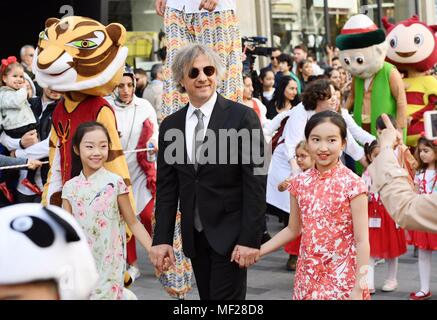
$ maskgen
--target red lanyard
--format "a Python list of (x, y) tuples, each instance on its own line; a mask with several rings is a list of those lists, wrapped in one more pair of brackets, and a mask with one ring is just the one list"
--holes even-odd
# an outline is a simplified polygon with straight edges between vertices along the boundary
[(431, 194), (433, 191), (437, 181), (437, 173), (435, 173), (434, 177), (434, 181), (430, 191), (429, 193), (427, 192), (426, 187), (427, 185), (425, 176), (426, 172), (426, 169), (423, 174), (423, 178), (422, 182), (423, 188), (423, 193), (426, 194)]

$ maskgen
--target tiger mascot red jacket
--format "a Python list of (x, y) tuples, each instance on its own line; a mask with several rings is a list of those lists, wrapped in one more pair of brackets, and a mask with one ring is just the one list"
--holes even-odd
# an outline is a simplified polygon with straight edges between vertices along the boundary
[[(97, 121), (105, 125), (109, 132), (111, 141), (111, 152), (104, 168), (121, 176), (130, 189), (131, 185), (128, 169), (119, 138), (114, 111), (108, 102), (102, 97), (110, 94), (119, 82), (123, 72), (128, 50), (124, 45), (126, 36), (126, 30), (121, 24), (113, 23), (105, 26), (96, 21), (85, 17), (71, 16), (62, 19), (50, 18), (45, 22), (45, 30), (41, 32), (33, 63), (33, 68), (37, 81), (41, 87), (50, 89), (64, 93), (64, 97), (57, 106), (53, 114), (53, 122), (50, 138), (50, 150), (49, 154), (50, 170), (42, 198), (42, 204), (61, 204), (61, 193), (63, 184), (77, 174), (71, 162), (71, 140), (79, 124), (88, 121)], [(132, 206), (135, 211), (135, 205), (131, 190), (130, 197)]]

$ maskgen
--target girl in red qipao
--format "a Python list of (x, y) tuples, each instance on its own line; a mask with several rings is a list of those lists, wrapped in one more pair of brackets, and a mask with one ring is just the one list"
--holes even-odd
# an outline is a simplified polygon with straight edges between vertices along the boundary
[[(418, 292), (413, 292), (409, 295), (411, 300), (424, 300), (431, 297), (430, 286), (431, 265), (432, 251), (437, 250), (437, 234), (425, 232), (413, 231), (411, 233), (412, 243), (419, 248), (419, 259), (418, 263), (419, 267), (420, 289)], [(418, 141), (418, 146), (416, 150), (416, 158), (419, 164), (419, 169), (415, 178), (415, 184), (420, 194), (426, 194), (437, 193), (437, 146), (433, 142), (422, 137)]]
[(332, 111), (323, 111), (312, 116), (305, 126), (305, 135), (310, 155), (315, 161), (315, 168), (310, 169), (293, 179), (290, 186), (291, 209), (289, 225), (261, 247), (260, 254), (262, 256), (274, 251), (290, 241), (302, 235), (294, 286), (293, 299), (300, 300), (304, 299), (323, 300), (369, 299), (367, 284), (367, 269), (369, 257), (369, 249), (366, 187), (364, 181), (343, 165), (339, 158), (346, 144), (347, 131), (345, 122), (341, 115)]
[[(405, 253), (407, 249), (406, 245), (405, 232), (395, 223), (386, 210), (380, 199), (379, 194), (371, 192), (372, 181), (369, 173), (366, 169), (362, 176), (369, 190), (368, 206), (369, 226), (370, 257), (369, 264), (369, 276), (368, 280), (369, 286), (369, 290), (371, 294), (375, 293), (374, 278), (375, 259), (380, 258), (384, 258), (388, 266), (388, 275), (381, 291), (388, 292), (396, 290), (398, 285), (397, 280), (398, 257)], [(367, 160), (370, 164), (379, 153), (380, 149), (376, 140), (369, 144), (365, 144), (364, 148)]]

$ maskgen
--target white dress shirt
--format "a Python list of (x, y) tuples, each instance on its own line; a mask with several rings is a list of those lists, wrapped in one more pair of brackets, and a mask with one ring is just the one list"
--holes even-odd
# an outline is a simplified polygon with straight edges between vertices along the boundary
[(204, 126), (203, 137), (205, 137), (206, 130), (208, 127), (209, 122), (211, 118), (211, 115), (217, 100), (217, 94), (215, 91), (211, 98), (203, 105), (199, 108), (195, 108), (190, 102), (189, 104), (186, 116), (185, 129), (185, 137), (186, 147), (189, 159), (191, 160), (192, 154), (193, 143), (193, 139), (195, 128), (198, 122), (198, 119), (194, 112), (196, 109), (200, 109), (203, 115), (203, 120)]
[[(205, 12), (205, 9), (199, 10), (201, 0), (167, 0), (166, 6), (177, 10), (182, 11), (185, 13), (192, 13)], [(221, 11), (232, 10), (236, 11), (236, 0), (220, 0), (217, 6), (214, 11), (215, 12)]]

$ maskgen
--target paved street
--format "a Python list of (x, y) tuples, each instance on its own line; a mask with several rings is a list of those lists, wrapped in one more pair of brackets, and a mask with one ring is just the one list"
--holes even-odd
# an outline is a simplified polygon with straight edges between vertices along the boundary
[[(294, 272), (285, 271), (285, 263), (287, 259), (287, 255), (282, 249), (264, 258), (255, 265), (250, 268), (248, 272), (248, 281), (247, 300), (287, 300), (291, 299), (291, 292), (294, 275)], [(375, 300), (403, 300), (407, 299), (410, 292), (419, 289), (419, 279), (417, 262), (417, 258), (413, 258), (413, 252), (412, 247), (409, 247), (409, 251), (399, 259), (399, 264), (398, 277), (399, 287), (396, 291), (389, 293), (385, 293), (380, 290), (383, 284), (387, 268), (386, 264), (377, 265), (375, 272), (375, 282), (377, 293), (371, 297)], [(132, 289), (139, 299), (154, 300), (161, 300), (172, 299), (166, 293), (157, 279), (155, 278), (153, 269), (143, 250), (139, 251), (139, 262), (142, 275), (138, 280), (133, 283)], [(431, 285), (431, 291), (436, 294), (432, 299), (437, 300), (437, 254), (433, 254)], [(276, 217), (269, 216), (268, 226), (271, 236), (282, 229), (282, 225), (278, 221)], [(199, 300), (193, 275), (193, 289), (187, 296), (187, 300)], [(139, 244), (136, 248), (141, 248)]]

